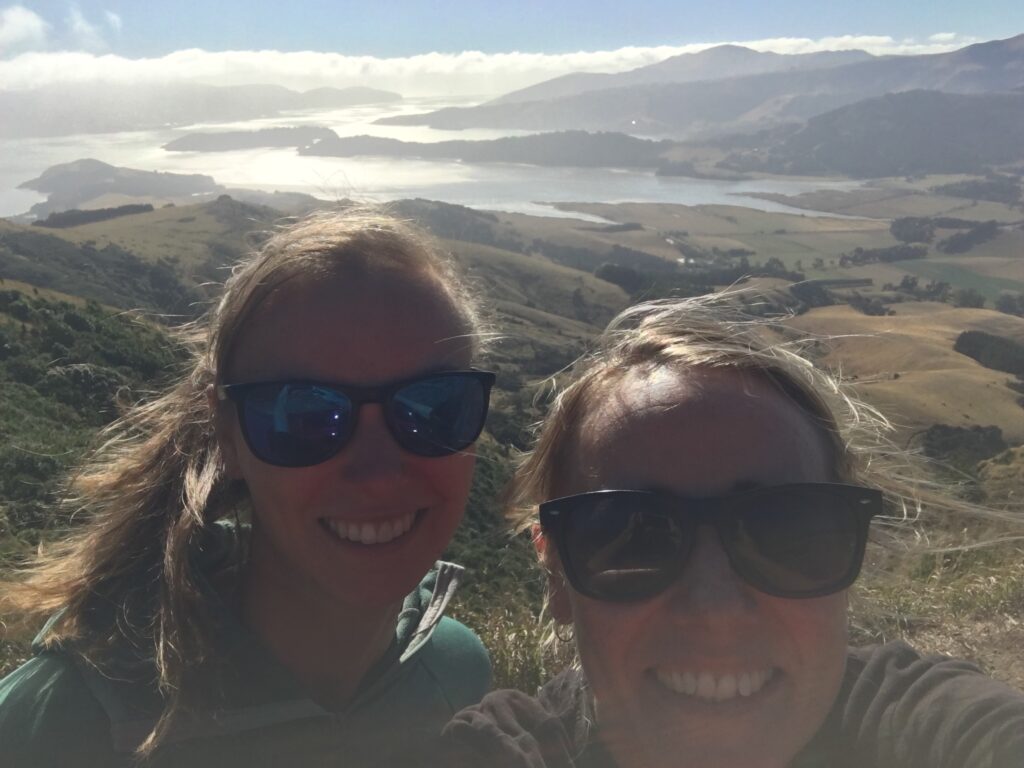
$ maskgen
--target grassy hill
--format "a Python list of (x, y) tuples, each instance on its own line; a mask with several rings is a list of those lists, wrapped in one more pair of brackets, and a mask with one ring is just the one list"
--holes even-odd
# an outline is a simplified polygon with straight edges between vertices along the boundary
[[(498, 516), (497, 495), (509, 471), (512, 451), (529, 445), (528, 425), (541, 417), (544, 401), (535, 402), (539, 384), (571, 361), (629, 297), (619, 286), (593, 276), (594, 267), (618, 258), (678, 276), (692, 267), (677, 266), (684, 245), (719, 263), (734, 263), (745, 250), (752, 264), (774, 258), (791, 268), (799, 264), (815, 277), (849, 277), (856, 272), (828, 265), (831, 258), (855, 247), (883, 247), (895, 243), (886, 220), (772, 214), (730, 206), (565, 205), (603, 218), (601, 222), (489, 213), (417, 199), (393, 205), (398, 214), (426, 225), (461, 265), (491, 313), (491, 364), (499, 373), (493, 415), (483, 440), (469, 512), (449, 554), (470, 566), (473, 574), (456, 611), (480, 632), (492, 650), (500, 683), (532, 687), (555, 663), (540, 650), (538, 625), (539, 585), (528, 543), (509, 539)], [(280, 218), (277, 211), (224, 198), (208, 203), (168, 208), (55, 231), (0, 222), (0, 424), (10, 437), (0, 451), (0, 557), (9, 557), (52, 533), (51, 507), (56, 480), (113, 414), (111, 394), (123, 387), (136, 395), (157, 386), (179, 358), (164, 342), (161, 324), (114, 310), (139, 306), (160, 313), (187, 297), (192, 315), (202, 307), (203, 281), (222, 279), (228, 266)], [(978, 469), (979, 482), (993, 493), (1012, 486), (1020, 469), (1019, 447), (1024, 441), (1024, 414), (1009, 375), (990, 370), (952, 348), (958, 335), (969, 328), (1024, 342), (1024, 318), (933, 302), (890, 303), (891, 316), (870, 317), (843, 304), (812, 309), (788, 321), (795, 334), (830, 337), (818, 346), (822, 361), (855, 378), (863, 397), (889, 412), (903, 440), (932, 425), (999, 426), (1010, 450)], [(876, 607), (856, 615), (866, 639), (906, 632), (908, 610), (939, 615), (954, 605), (965, 628), (982, 612), (986, 621), (1006, 615), (1014, 599), (1024, 600), (1024, 571), (1014, 576), (1012, 553), (986, 564), (968, 563), (942, 594), (928, 592), (932, 565), (919, 567), (929, 604), (908, 606), (901, 592), (872, 584), (864, 588)], [(1005, 280), (1011, 275), (1022, 233), (1009, 229), (971, 253), (870, 267), (904, 273), (911, 263), (961, 270), (953, 278)], [(980, 601), (978, 610), (962, 608), (975, 580), (998, 565), (1007, 575), (1000, 602)], [(971, 653), (1009, 678), (1014, 674), (1004, 634), (997, 644)], [(777, 307), (795, 305), (787, 280), (756, 279)], [(925, 647), (956, 649), (952, 633), (923, 636)], [(10, 660), (25, 649), (15, 645)]]
[(805, 333), (824, 336), (822, 363), (840, 369), (845, 376), (855, 380), (858, 392), (890, 417), (902, 441), (933, 423), (957, 426), (999, 425), (1010, 443), (1024, 443), (1024, 410), (1018, 402), (1021, 394), (1006, 385), (1013, 377), (987, 368), (952, 349), (957, 336), (965, 330), (980, 330), (1024, 342), (1024, 319), (986, 310), (956, 308), (928, 302), (908, 302), (892, 305), (893, 316), (868, 317), (847, 306), (823, 307), (792, 319), (788, 325)]
[(196, 205), (163, 207), (153, 211), (101, 222), (47, 232), (80, 246), (90, 243), (96, 248), (112, 245), (132, 253), (147, 263), (166, 263), (172, 268), (179, 279), (193, 283), (224, 280), (226, 268), (258, 243), (260, 235), (273, 227), (283, 217), (279, 211), (262, 206), (252, 205), (224, 196), (212, 202)]

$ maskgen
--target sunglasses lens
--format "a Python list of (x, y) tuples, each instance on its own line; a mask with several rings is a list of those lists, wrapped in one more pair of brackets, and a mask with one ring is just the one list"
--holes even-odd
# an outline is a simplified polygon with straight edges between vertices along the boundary
[(690, 543), (689, 538), (673, 518), (654, 507), (643, 494), (624, 493), (592, 496), (587, 500), (587, 510), (572, 511), (565, 520), (563, 557), (567, 559), (566, 568), (573, 573), (581, 591), (598, 599), (621, 601), (641, 599), (652, 596), (666, 588), (678, 575)]
[(395, 392), (388, 405), (387, 417), (396, 439), (406, 450), (424, 457), (441, 457), (465, 449), (477, 439), (483, 427), (488, 407), (488, 388), (481, 377), (471, 374), (453, 373), (427, 377), (412, 383)]
[(310, 384), (270, 384), (254, 387), (245, 393), (242, 424), (250, 450), (260, 459), (274, 465), (295, 467), (310, 466), (324, 461), (336, 452), (349, 437), (353, 423), (353, 403), (344, 395), (334, 390)]
[(768, 493), (751, 498), (751, 508), (741, 513), (726, 535), (733, 565), (749, 583), (767, 593), (784, 597), (809, 597), (833, 593), (847, 587), (858, 573), (866, 535), (866, 525), (853, 500), (824, 487), (803, 486), (778, 493)]

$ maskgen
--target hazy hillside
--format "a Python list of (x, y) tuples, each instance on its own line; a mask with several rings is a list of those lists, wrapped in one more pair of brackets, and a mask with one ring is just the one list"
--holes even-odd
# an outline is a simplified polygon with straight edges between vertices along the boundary
[(300, 155), (347, 157), (367, 155), (406, 158), (457, 159), (467, 162), (499, 162), (522, 163), (548, 166), (653, 168), (661, 164), (663, 154), (672, 147), (672, 142), (643, 140), (621, 133), (590, 133), (582, 131), (559, 132), (477, 141), (405, 142), (394, 139), (369, 136), (341, 137), (334, 135), (299, 149)]
[(23, 182), (19, 187), (47, 194), (47, 201), (32, 206), (31, 213), (41, 218), (49, 213), (74, 208), (82, 203), (107, 194), (114, 193), (136, 197), (182, 197), (223, 192), (224, 188), (208, 175), (164, 173), (116, 167), (94, 159), (83, 159), (49, 167), (39, 177)]
[(163, 145), (163, 149), (170, 151), (187, 151), (214, 152), (265, 147), (299, 147), (337, 135), (328, 128), (312, 126), (299, 126), (297, 127), (282, 127), (248, 131), (197, 132), (184, 135)]
[(78, 208), (110, 208), (138, 202), (148, 203), (159, 207), (208, 201), (225, 194), (256, 206), (269, 206), (286, 213), (303, 213), (323, 203), (308, 194), (289, 192), (268, 192), (223, 187), (208, 175), (145, 171), (115, 166), (92, 159), (84, 159), (49, 167), (40, 176), (19, 186), (48, 194), (47, 200), (31, 206), (29, 218), (42, 219), (54, 212)]
[(880, 177), (922, 174), (977, 173), (989, 166), (1024, 161), (1024, 94), (1011, 93), (966, 95), (916, 90), (863, 101), (814, 117), (789, 137), (756, 149), (732, 154), (719, 165), (732, 170), (773, 172), (805, 175), (838, 173), (858, 177)]
[(337, 108), (400, 101), (400, 94), (363, 87), (339, 89), (321, 88), (300, 92), (272, 85), (216, 86), (179, 82), (173, 83), (137, 85), (125, 84), (112, 88), (107, 85), (73, 84), (20, 91), (0, 91), (0, 114), (7, 116), (0, 124), (0, 138), (55, 136), (163, 128), (168, 126), (244, 120), (272, 116), (286, 110)]
[(769, 73), (701, 82), (646, 84), (601, 89), (542, 101), (492, 103), (470, 108), (450, 108), (420, 115), (405, 115), (382, 119), (380, 123), (394, 125), (424, 125), (444, 129), (485, 128), (540, 130), (580, 129), (630, 132), (643, 135), (691, 136), (726, 130), (754, 130), (787, 121), (802, 120), (845, 105), (899, 90), (930, 89), (961, 93), (1007, 91), (1024, 86), (1024, 35), (1010, 39), (975, 45), (951, 53), (916, 56), (892, 56), (827, 68)]
[(756, 51), (737, 45), (720, 45), (695, 53), (681, 54), (656, 63), (625, 72), (613, 74), (591, 73), (575, 73), (556, 78), (506, 94), (489, 103), (496, 104), (547, 100), (603, 89), (655, 83), (678, 83), (724, 79), (773, 72), (824, 68), (871, 59), (871, 55), (863, 51), (830, 51), (790, 55)]

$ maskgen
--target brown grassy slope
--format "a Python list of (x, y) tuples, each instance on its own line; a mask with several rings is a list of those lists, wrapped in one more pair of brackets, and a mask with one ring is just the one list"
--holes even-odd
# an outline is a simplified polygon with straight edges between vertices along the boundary
[(115, 244), (150, 262), (162, 259), (173, 265), (180, 276), (202, 280), (210, 279), (210, 268), (230, 263), (254, 244), (253, 234), (267, 231), (283, 215), (268, 208), (248, 205), (232, 200), (217, 201), (202, 204), (162, 208), (152, 211), (74, 227), (57, 229), (41, 228), (41, 232), (57, 236), (78, 244), (92, 241), (98, 249), (109, 243)]
[(579, 354), (586, 343), (628, 300), (622, 289), (585, 273), (554, 264), (540, 257), (523, 255), (479, 244), (456, 241), (442, 241), (463, 267), (472, 289), (480, 293), (486, 307), (492, 314), (491, 323), (495, 337), (492, 341), (492, 360), (529, 375), (547, 375)]
[[(929, 193), (926, 188), (916, 188), (902, 180), (889, 179), (873, 181), (870, 186), (847, 191), (835, 190), (821, 190), (792, 195), (772, 193), (759, 193), (754, 196), (799, 208), (856, 216), (879, 218), (910, 216), (948, 216), (979, 221), (993, 219), (1004, 222), (1015, 221), (1021, 219), (1021, 211), (1000, 203), (988, 201), (977, 201)], [(934, 177), (929, 185), (974, 177)]]
[(952, 349), (956, 338), (963, 330), (981, 330), (1024, 342), (1024, 319), (987, 310), (959, 309), (936, 303), (914, 302), (892, 305), (896, 316), (878, 317), (865, 316), (846, 306), (819, 308), (791, 320), (789, 325), (806, 333), (824, 336), (822, 363), (842, 370), (843, 375), (856, 380), (858, 392), (892, 419), (901, 440), (935, 423), (959, 426), (998, 425), (1010, 443), (1024, 443), (1024, 411), (1016, 400), (1021, 396), (1006, 386), (1010, 375), (986, 368)]
[(609, 221), (620, 223), (635, 222), (644, 224), (644, 229), (625, 232), (605, 232), (606, 224), (569, 218), (545, 217), (499, 212), (495, 213), (502, 222), (514, 227), (520, 234), (526, 244), (538, 239), (562, 245), (592, 250), (601, 253), (609, 251), (615, 244), (642, 251), (671, 260), (679, 259), (679, 253), (656, 228), (638, 219), (630, 219), (626, 210), (620, 216), (608, 216)]
[[(685, 236), (675, 238), (707, 250), (718, 248), (725, 251), (737, 248), (755, 251), (750, 260), (762, 262), (774, 256), (793, 268), (799, 260), (804, 270), (809, 270), (814, 259), (819, 256), (828, 261), (857, 247), (870, 248), (890, 246), (897, 243), (889, 233), (889, 221), (866, 219), (847, 219), (825, 216), (765, 212), (740, 206), (708, 205), (690, 206), (674, 204), (632, 203), (613, 204), (567, 203), (557, 207), (598, 216), (621, 223), (638, 222), (646, 228), (644, 236), (655, 241), (656, 245), (644, 246), (636, 233), (617, 233), (605, 235), (627, 245), (675, 259), (680, 253), (664, 239), (671, 233), (686, 232)], [(633, 243), (626, 238), (634, 235)]]

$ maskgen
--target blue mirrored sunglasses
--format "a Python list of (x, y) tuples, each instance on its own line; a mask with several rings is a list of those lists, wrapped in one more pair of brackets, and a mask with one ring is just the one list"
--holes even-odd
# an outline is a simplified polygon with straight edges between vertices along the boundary
[(465, 449), (477, 440), (484, 426), (495, 374), (476, 370), (437, 372), (381, 386), (358, 386), (303, 380), (283, 380), (219, 385), (216, 390), (219, 400), (232, 400), (236, 405), (243, 436), (251, 452), (261, 461), (282, 467), (308, 467), (324, 462), (341, 451), (355, 432), (360, 406), (366, 403), (380, 404), (388, 427), (397, 443), (410, 453), (425, 457), (443, 457)]

